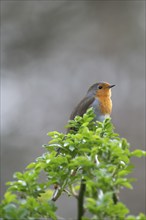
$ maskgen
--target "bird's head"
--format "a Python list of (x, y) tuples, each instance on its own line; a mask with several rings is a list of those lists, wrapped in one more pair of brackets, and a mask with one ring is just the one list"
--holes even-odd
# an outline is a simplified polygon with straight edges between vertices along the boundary
[(104, 97), (109, 96), (110, 98), (111, 94), (111, 88), (115, 86), (116, 85), (110, 85), (109, 83), (105, 82), (98, 82), (100, 83), (96, 83), (91, 86), (88, 91), (87, 94), (96, 96), (97, 97)]

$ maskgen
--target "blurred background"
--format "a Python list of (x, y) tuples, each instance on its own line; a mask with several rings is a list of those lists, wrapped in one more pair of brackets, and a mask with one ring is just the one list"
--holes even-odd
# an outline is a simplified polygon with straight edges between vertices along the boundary
[[(113, 107), (112, 120), (117, 132), (123, 137), (127, 138), (131, 145), (131, 151), (137, 148), (145, 149), (145, 33), (145, 1), (139, 1), (62, 1), (12, 1), (1, 1), (1, 4), (1, 100), (1, 192), (2, 196), (6, 188), (5, 182), (12, 180), (13, 173), (16, 171), (23, 171), (26, 165), (42, 154), (44, 150), (41, 146), (49, 141), (47, 132), (55, 130), (64, 132), (66, 123), (73, 108), (85, 94), (89, 86), (98, 81), (106, 81), (117, 86), (113, 88)], [(144, 159), (136, 159), (132, 161), (136, 167), (131, 177), (138, 179), (133, 185), (135, 190), (122, 190), (120, 198), (126, 204), (133, 214), (137, 214), (140, 212), (145, 212), (146, 201), (145, 200), (145, 163)], [(65, 196), (56, 201), (59, 206), (58, 214), (65, 217), (67, 219), (75, 217), (76, 209), (76, 201)]]

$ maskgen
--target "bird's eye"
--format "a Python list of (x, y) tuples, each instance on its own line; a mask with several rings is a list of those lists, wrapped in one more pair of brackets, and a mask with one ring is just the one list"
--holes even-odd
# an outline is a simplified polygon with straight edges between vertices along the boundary
[(97, 87), (100, 89), (102, 89), (102, 86)]

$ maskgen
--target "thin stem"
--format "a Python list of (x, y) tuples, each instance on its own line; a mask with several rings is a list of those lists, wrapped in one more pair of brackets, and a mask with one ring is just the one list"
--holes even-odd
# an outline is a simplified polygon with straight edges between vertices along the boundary
[(83, 207), (84, 203), (84, 195), (86, 188), (85, 180), (83, 179), (82, 178), (81, 182), (79, 194), (78, 199), (78, 220), (82, 220), (81, 219), (84, 213), (84, 205)]
[(61, 195), (64, 190), (66, 185), (67, 185), (68, 181), (68, 179), (66, 179), (63, 184), (64, 185), (60, 186), (58, 185), (53, 194), (53, 196), (51, 200), (54, 201), (56, 201)]
[(60, 196), (62, 192), (62, 191), (59, 186), (57, 189), (56, 188), (53, 194), (52, 201), (56, 201)]
[(71, 196), (72, 194), (69, 190), (65, 189), (62, 191), (66, 192), (68, 196)]
[(73, 186), (71, 184), (69, 187), (72, 194), (76, 199), (78, 199), (78, 195)]

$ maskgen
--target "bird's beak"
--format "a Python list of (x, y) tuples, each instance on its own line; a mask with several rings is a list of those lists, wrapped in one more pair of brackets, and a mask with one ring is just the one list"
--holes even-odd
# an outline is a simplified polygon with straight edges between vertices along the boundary
[(116, 85), (110, 85), (109, 88), (111, 88), (115, 86)]

